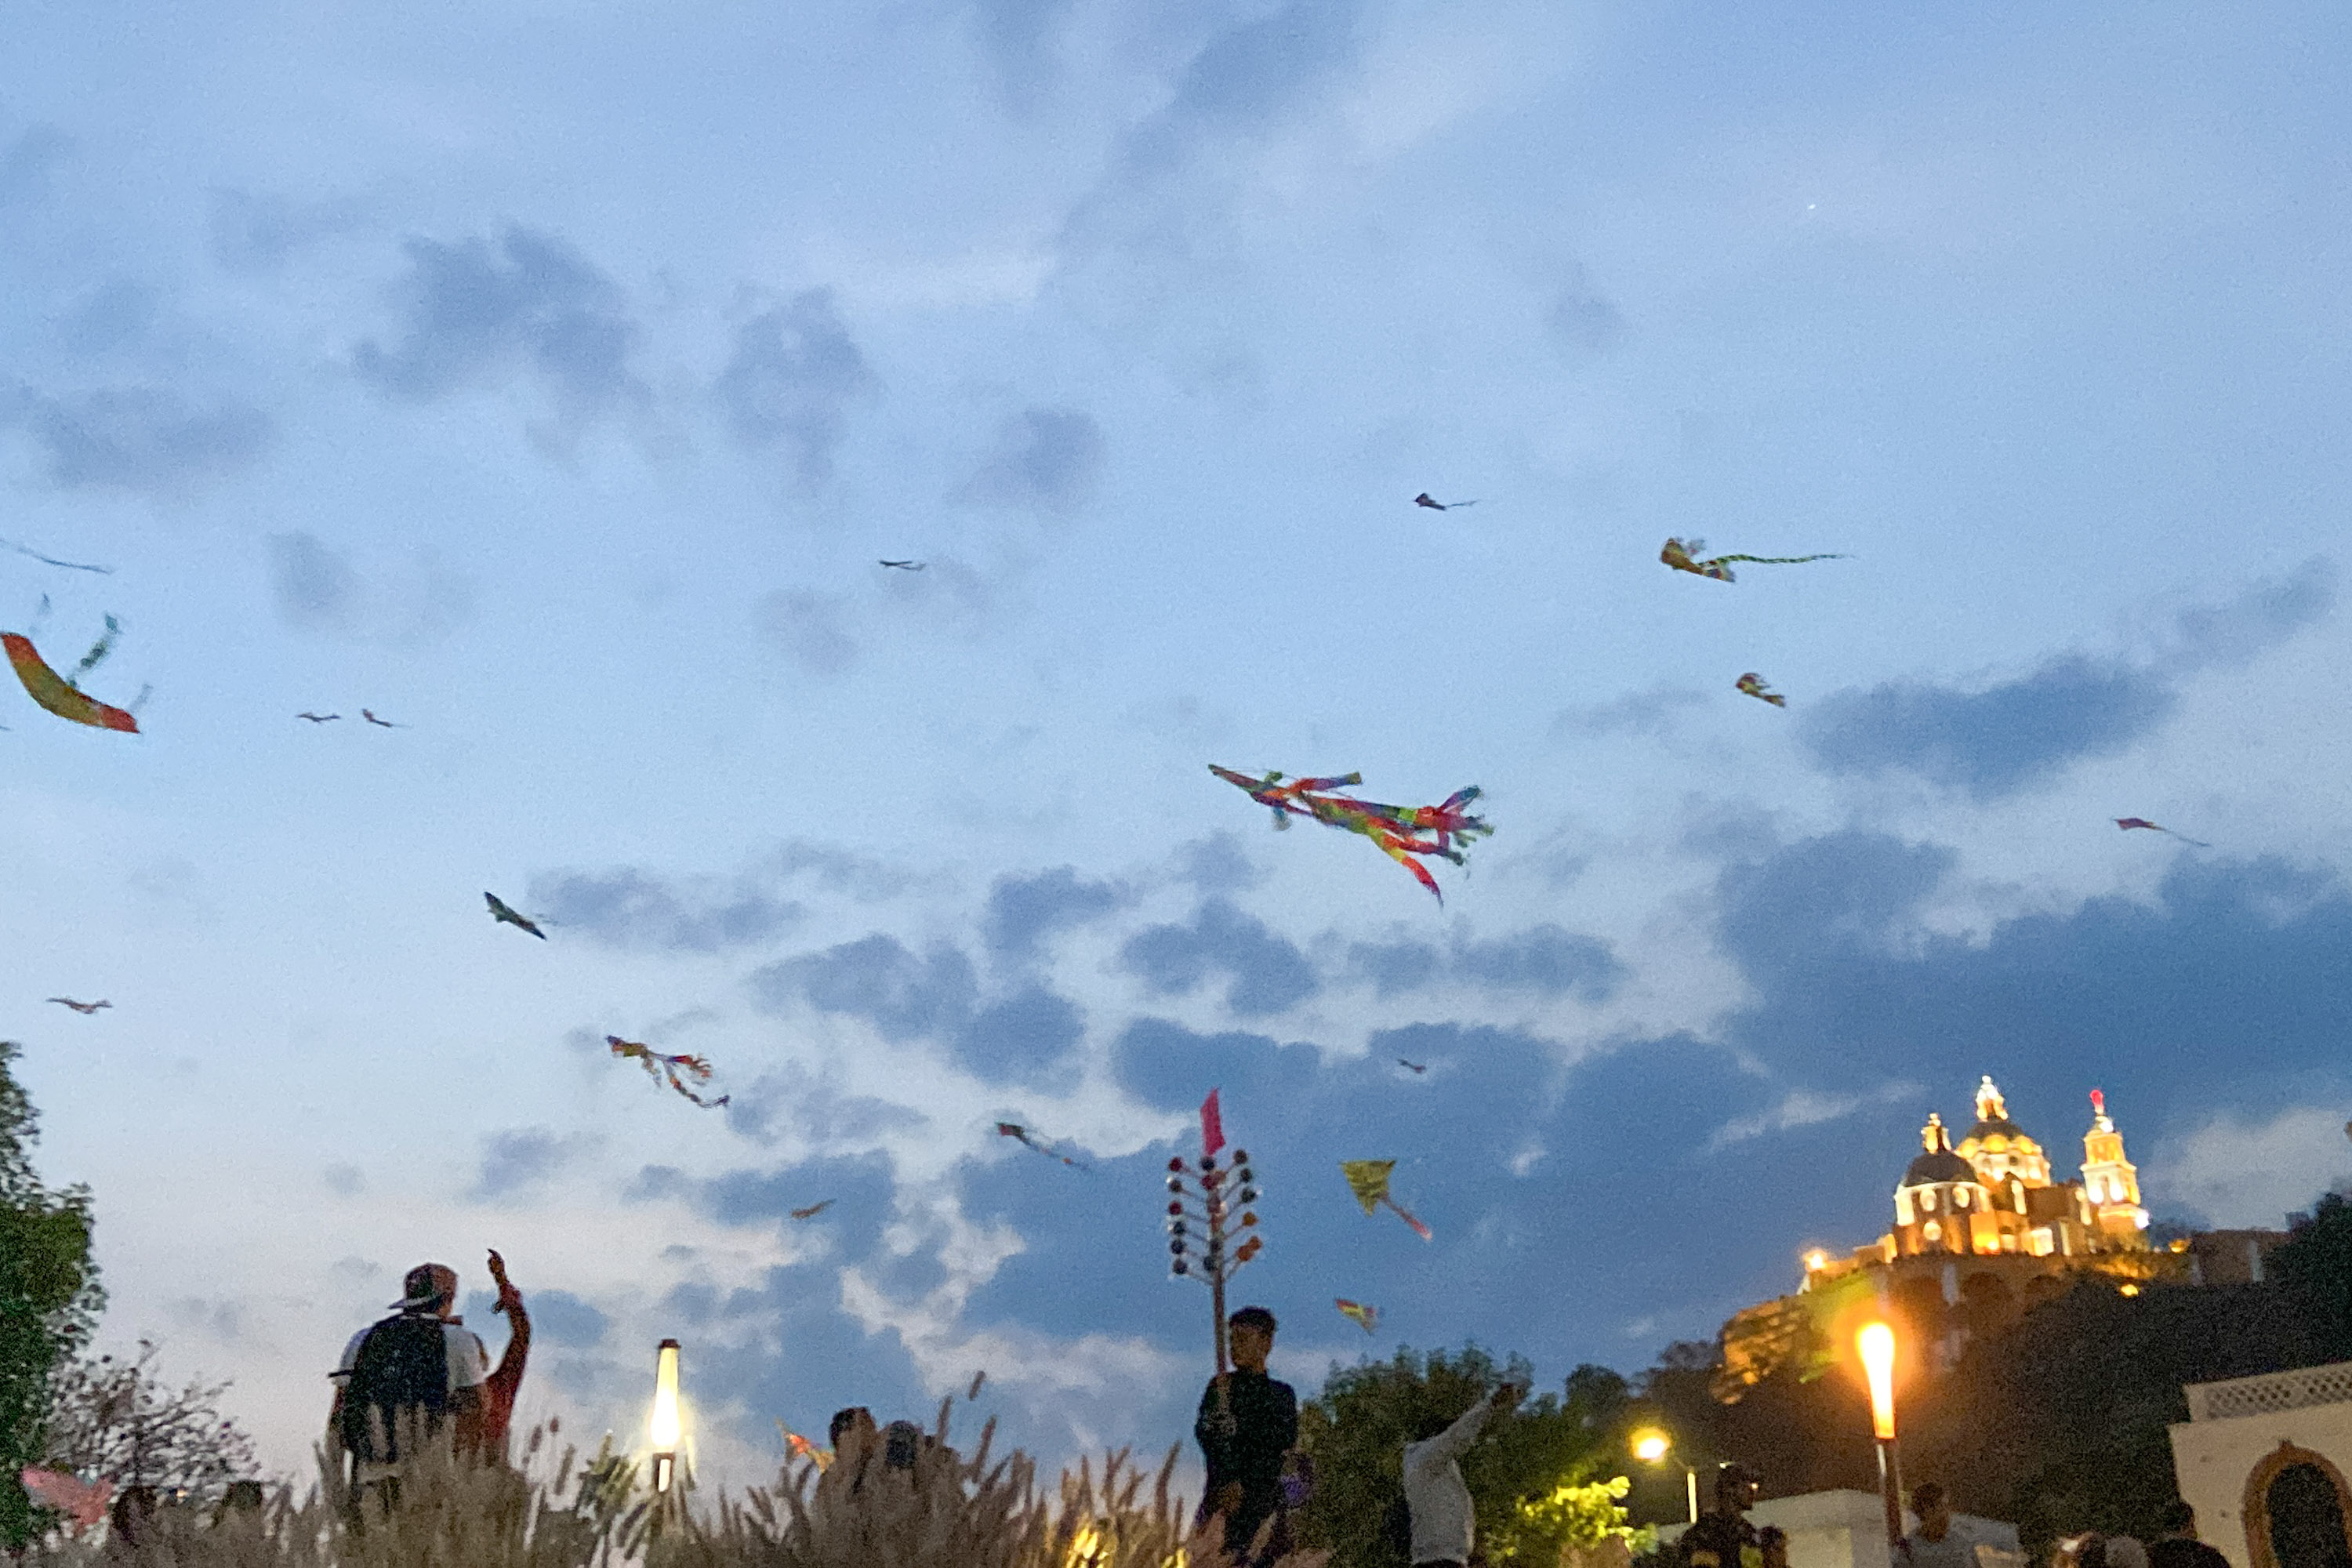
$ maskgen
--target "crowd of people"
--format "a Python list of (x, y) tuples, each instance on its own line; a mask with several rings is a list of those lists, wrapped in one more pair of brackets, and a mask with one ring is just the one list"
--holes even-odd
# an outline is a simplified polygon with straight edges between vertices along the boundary
[[(481, 1342), (454, 1311), (458, 1281), (453, 1269), (428, 1262), (409, 1271), (393, 1313), (352, 1335), (337, 1367), (331, 1431), (348, 1457), (355, 1497), (379, 1491), (394, 1501), (403, 1434), (448, 1426), (460, 1451), (501, 1455), (530, 1348), (530, 1318), (496, 1251), (488, 1262), (512, 1335), (495, 1369)], [(1266, 1371), (1279, 1324), (1266, 1308), (1245, 1306), (1226, 1321), (1230, 1370), (1216, 1373), (1202, 1391), (1194, 1426), (1206, 1473), (1196, 1524), (1221, 1531), (1229, 1568), (1269, 1568), (1297, 1547), (1293, 1521), (1315, 1484), (1312, 1462), (1300, 1447), (1297, 1392)], [(1402, 1496), (1382, 1524), (1392, 1548), (1414, 1568), (1468, 1568), (1480, 1562), (1475, 1501), (1459, 1466), (1463, 1457), (1525, 1397), (1525, 1388), (1507, 1383), (1457, 1412), (1434, 1415), (1402, 1444)], [(1744, 1466), (1726, 1463), (1716, 1471), (1707, 1506), (1664, 1554), (1664, 1568), (1789, 1568), (1789, 1540), (1783, 1530), (1749, 1521), (1759, 1482)], [(2193, 1511), (2176, 1503), (2156, 1541), (2085, 1533), (2060, 1541), (2052, 1568), (2228, 1568), (2223, 1555), (2197, 1539)], [(1895, 1545), (1891, 1568), (1998, 1568), (1999, 1548), (1955, 1513), (1945, 1487), (1929, 1479), (1907, 1494), (1916, 1526)], [(940, 1445), (919, 1426), (902, 1419), (879, 1427), (868, 1408), (851, 1405), (834, 1414), (820, 1462), (849, 1465), (848, 1489), (859, 1492), (874, 1468), (911, 1470)], [(135, 1540), (137, 1518), (118, 1519), (118, 1531)], [(126, 1492), (117, 1510), (142, 1506)]]

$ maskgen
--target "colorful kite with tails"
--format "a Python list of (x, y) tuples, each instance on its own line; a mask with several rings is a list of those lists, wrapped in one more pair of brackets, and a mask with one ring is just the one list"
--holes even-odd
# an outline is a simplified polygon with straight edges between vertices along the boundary
[(1749, 554), (1733, 553), (1701, 559), (1706, 544), (1704, 539), (1668, 538), (1661, 551), (1660, 560), (1673, 569), (1726, 583), (1736, 581), (1729, 565), (1734, 563), (1763, 564), (1801, 563), (1828, 559), (1843, 559), (1842, 554), (1818, 553), (1794, 557), (1761, 557)]
[(703, 1109), (719, 1109), (729, 1104), (732, 1096), (723, 1095), (714, 1100), (705, 1100), (683, 1081), (681, 1074), (690, 1077), (697, 1084), (708, 1084), (714, 1070), (706, 1059), (694, 1055), (669, 1055), (655, 1051), (648, 1045), (628, 1041), (615, 1036), (606, 1036), (607, 1044), (614, 1057), (638, 1059), (650, 1077), (659, 1081), (666, 1078), (669, 1088)]
[(1443, 893), (1429, 868), (1412, 857), (1435, 856), (1463, 866), (1466, 857), (1456, 845), (1491, 835), (1491, 826), (1465, 809), (1483, 793), (1476, 785), (1459, 790), (1434, 806), (1406, 807), (1365, 801), (1335, 792), (1362, 784), (1360, 773), (1339, 776), (1287, 778), (1276, 770), (1257, 777), (1210, 763), (1213, 774), (1239, 788), (1273, 812), (1275, 827), (1287, 828), (1292, 817), (1305, 817), (1370, 838), (1443, 902)]

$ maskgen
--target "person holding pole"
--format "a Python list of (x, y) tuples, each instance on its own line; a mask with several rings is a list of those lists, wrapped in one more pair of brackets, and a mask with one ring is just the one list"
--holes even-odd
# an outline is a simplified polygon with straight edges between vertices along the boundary
[(1194, 1428), (1208, 1470), (1200, 1517), (1223, 1516), (1225, 1559), (1235, 1563), (1250, 1563), (1253, 1541), (1281, 1503), (1284, 1461), (1298, 1441), (1297, 1401), (1291, 1385), (1270, 1377), (1265, 1371), (1277, 1324), (1274, 1313), (1260, 1306), (1247, 1306), (1233, 1313), (1226, 1323), (1233, 1370), (1217, 1373), (1204, 1390)]

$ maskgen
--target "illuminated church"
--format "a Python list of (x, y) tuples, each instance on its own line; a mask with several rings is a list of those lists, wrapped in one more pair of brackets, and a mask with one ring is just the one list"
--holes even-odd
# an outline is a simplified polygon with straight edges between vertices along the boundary
[(2099, 1091), (2092, 1090), (2093, 1121), (2084, 1135), (2081, 1181), (2053, 1182), (2051, 1163), (2038, 1142), (2009, 1118), (2000, 1090), (1987, 1075), (1976, 1092), (1977, 1121), (1955, 1149), (1938, 1115), (1931, 1113), (1922, 1132), (1924, 1151), (1907, 1168), (1894, 1194), (1895, 1226), (1874, 1250), (1889, 1265), (1905, 1259), (2002, 1255), (2070, 1258), (2144, 1249), (2148, 1214), (2141, 1205), (2137, 1177)]
[(2084, 1138), (2079, 1179), (2056, 1179), (2043, 1146), (2010, 1118), (2000, 1090), (1987, 1075), (1975, 1092), (1976, 1121), (1956, 1145), (1939, 1115), (1930, 1114), (1921, 1134), (1923, 1146), (1894, 1187), (1892, 1228), (1875, 1241), (1840, 1258), (1820, 1248), (1804, 1254), (1805, 1279), (1798, 1293), (1746, 1309), (1724, 1324), (1717, 1394), (1731, 1398), (1775, 1369), (1821, 1355), (1840, 1356), (1844, 1318), (1892, 1309), (1946, 1362), (1957, 1357), (1970, 1331), (1985, 1329), (2087, 1272), (2108, 1276), (2126, 1290), (2178, 1271), (2170, 1254), (2150, 1249), (2137, 1174), (2099, 1090), (2091, 1092), (2093, 1117)]

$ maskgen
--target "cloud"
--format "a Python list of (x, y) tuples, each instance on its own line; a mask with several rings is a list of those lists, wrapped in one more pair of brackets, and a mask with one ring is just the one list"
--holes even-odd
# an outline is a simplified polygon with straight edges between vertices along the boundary
[(1582, 705), (1564, 710), (1552, 721), (1552, 739), (1593, 738), (1619, 735), (1650, 737), (1664, 733), (1674, 725), (1681, 712), (1706, 703), (1706, 695), (1691, 689), (1661, 685), (1597, 704)]
[(1627, 972), (1608, 943), (1546, 922), (1502, 938), (1480, 941), (1456, 935), (1448, 952), (1417, 940), (1350, 943), (1346, 958), (1349, 971), (1372, 984), (1381, 998), (1419, 991), (1446, 983), (1505, 993), (1520, 993), (1601, 1003), (1613, 995)]
[(2352, 1173), (2352, 1147), (2347, 1144), (2343, 1103), (2325, 1107), (2295, 1106), (2265, 1117), (2224, 1112), (2201, 1122), (2168, 1149), (2161, 1166), (2160, 1190), (2169, 1197), (2200, 1211), (2208, 1224), (2221, 1227), (2282, 1227), (2290, 1213), (2308, 1209), (2318, 1194), (2342, 1185)]
[(865, 358), (840, 319), (831, 289), (818, 289), (800, 293), (787, 304), (763, 312), (738, 327), (731, 355), (713, 388), (732, 433), (744, 447), (761, 451), (782, 442), (791, 456), (796, 479), (803, 489), (815, 490), (833, 478), (835, 454), (845, 430), (845, 403), (875, 383)]
[(216, 188), (209, 193), (206, 228), (212, 256), (215, 263), (230, 272), (255, 275), (276, 271), (296, 252), (357, 226), (357, 205), (347, 201), (309, 202), (228, 188)]
[(1032, 986), (979, 1011), (951, 1041), (951, 1055), (969, 1071), (986, 1081), (1036, 1083), (1071, 1061), (1084, 1036), (1085, 1016), (1073, 1002), (1041, 986)]
[(403, 244), (409, 268), (394, 290), (400, 316), (399, 342), (391, 349), (366, 339), (353, 352), (354, 373), (382, 395), (415, 402), (433, 402), (466, 388), (501, 384), (519, 374), (532, 374), (570, 415), (582, 415), (646, 399), (646, 390), (626, 366), (638, 329), (623, 309), (619, 289), (573, 247), (557, 238), (518, 226), (506, 229), (495, 246), (481, 237), (451, 244), (416, 237)]
[(1567, 361), (1577, 364), (1605, 354), (1622, 343), (1625, 331), (1625, 320), (1616, 305), (1595, 289), (1583, 265), (1573, 263), (1548, 313), (1546, 324), (1549, 340)]
[(1116, 882), (1084, 880), (1072, 867), (1066, 866), (1032, 875), (999, 877), (992, 886), (982, 927), (985, 948), (1001, 961), (1031, 958), (1056, 934), (1091, 922), (1126, 905), (1132, 896)]
[(800, 1003), (822, 1012), (862, 1019), (887, 1039), (897, 1042), (942, 1035), (961, 1026), (973, 1012), (978, 984), (971, 961), (955, 947), (938, 943), (920, 958), (891, 936), (877, 933), (858, 941), (771, 964), (753, 973), (751, 982), (756, 994), (772, 1010)]
[(2026, 676), (1970, 692), (1916, 681), (1887, 682), (1864, 692), (1835, 692), (1809, 711), (1800, 727), (1800, 736), (1816, 763), (1830, 773), (1874, 776), (1903, 771), (1979, 800), (1997, 800), (2052, 777), (2076, 760), (2116, 754), (2155, 730), (2177, 704), (2174, 684), (2160, 672), (2116, 660), (2071, 655), (2052, 658)]
[(1257, 1018), (1283, 1012), (1318, 994), (1322, 984), (1299, 947), (1223, 899), (1212, 899), (1199, 907), (1190, 925), (1160, 924), (1136, 932), (1121, 948), (1119, 967), (1141, 979), (1153, 995), (1188, 995), (1213, 978), (1226, 979), (1225, 1005), (1239, 1017)]
[(1817, 765), (1832, 774), (1874, 776), (1902, 772), (1981, 801), (2000, 800), (2053, 777), (2078, 760), (2118, 754), (2153, 731), (2173, 712), (2183, 677), (2203, 668), (2242, 663), (2323, 617), (2334, 603), (2335, 568), (2324, 559), (2309, 562), (2289, 577), (2257, 585), (2223, 605), (2184, 611), (2176, 617), (2168, 651), (2145, 662), (2071, 653), (2052, 658), (2023, 676), (1972, 690), (1918, 681), (1893, 681), (1864, 690), (1835, 693), (1808, 710), (1799, 734)]
[(1255, 888), (1266, 879), (1266, 872), (1250, 858), (1238, 836), (1223, 829), (1181, 845), (1175, 855), (1177, 878), (1204, 895), (1241, 892)]
[[(1357, 55), (1357, 24), (1361, 0), (1297, 0), (1276, 12), (1224, 27), (1210, 38), (1178, 75), (1165, 105), (1129, 132), (1101, 184), (1072, 209), (1064, 237), (1079, 245), (1104, 240), (1130, 255), (1185, 256), (1192, 247), (1184, 231), (1187, 216), (1226, 200), (1236, 184), (1236, 154), (1245, 144), (1271, 134)], [(1184, 176), (1196, 167), (1213, 172), (1188, 191)]]
[(366, 1185), (363, 1173), (355, 1165), (339, 1163), (328, 1165), (322, 1172), (322, 1181), (329, 1190), (341, 1196), (355, 1196), (363, 1191)]
[(807, 912), (801, 903), (775, 896), (750, 876), (730, 880), (660, 879), (636, 868), (622, 867), (596, 872), (562, 872), (534, 877), (530, 885), (530, 902), (557, 922), (614, 946), (634, 949), (705, 953), (761, 942), (802, 921)]
[(54, 125), (35, 124), (0, 146), (0, 206), (32, 200), (45, 194), (48, 174), (73, 147), (73, 140)]
[(348, 637), (394, 647), (416, 646), (441, 641), (472, 620), (476, 603), (471, 583), (424, 549), (404, 563), (380, 564), (363, 576), (345, 556), (307, 531), (270, 535), (268, 541), (272, 596), (281, 620), (295, 630)]
[(2189, 1112), (2201, 1120), (2228, 1106), (2275, 1106), (2352, 1092), (2338, 1022), (2352, 991), (2352, 894), (2336, 876), (2269, 859), (2180, 858), (2150, 899), (2092, 898), (2068, 912), (2035, 912), (2002, 921), (1979, 938), (1927, 931), (1919, 912), (1946, 886), (1955, 861), (1949, 850), (1864, 832), (1841, 832), (1799, 842), (1721, 874), (1715, 892), (1718, 946), (1738, 964), (1755, 999), (1722, 1022), (1723, 1043), (1805, 1088), (1850, 1092), (1857, 1062), (1867, 1062), (1873, 1080), (1898, 1075), (1934, 1084), (1958, 1073), (1992, 1072), (2021, 1104), (2036, 1096), (2078, 1108), (2087, 1089), (2102, 1082), (2144, 1130)]
[(54, 396), (20, 383), (13, 396), (0, 397), (0, 428), (15, 427), (28, 435), (45, 454), (49, 480), (60, 489), (116, 489), (157, 496), (184, 493), (241, 470), (258, 458), (272, 437), (271, 420), (258, 409), (225, 396), (201, 405), (170, 388), (137, 384), (110, 387), (68, 396)]
[(1033, 407), (1007, 418), (1000, 427), (995, 445), (978, 470), (950, 498), (966, 504), (1003, 507), (1051, 514), (1066, 514), (1080, 505), (1093, 494), (1103, 463), (1106, 444), (1098, 425), (1090, 416), (1076, 410)]
[(156, 290), (130, 279), (115, 278), (98, 286), (64, 314), (59, 323), (60, 337), (66, 349), (76, 357), (92, 357), (127, 346), (148, 335), (159, 314)]
[(803, 590), (778, 590), (761, 597), (755, 608), (755, 617), (763, 636), (804, 672), (830, 678), (845, 672), (856, 659), (859, 646), (846, 626), (850, 601), (845, 596)]
[(593, 1148), (596, 1141), (591, 1134), (559, 1135), (542, 1127), (502, 1131), (486, 1136), (471, 1196), (479, 1201), (511, 1197), (541, 1183)]
[(1927, 1092), (1921, 1085), (1899, 1079), (1865, 1093), (1826, 1094), (1804, 1089), (1792, 1089), (1777, 1103), (1758, 1113), (1727, 1121), (1711, 1136), (1711, 1146), (1719, 1147), (1764, 1137), (1769, 1134), (1840, 1120), (1871, 1106), (1920, 1100)]
[(1045, 58), (1051, 33), (1071, 8), (1074, 0), (973, 0), (973, 17), (979, 32), (998, 67), (1008, 93), (1017, 101), (1028, 100), (1049, 71)]

